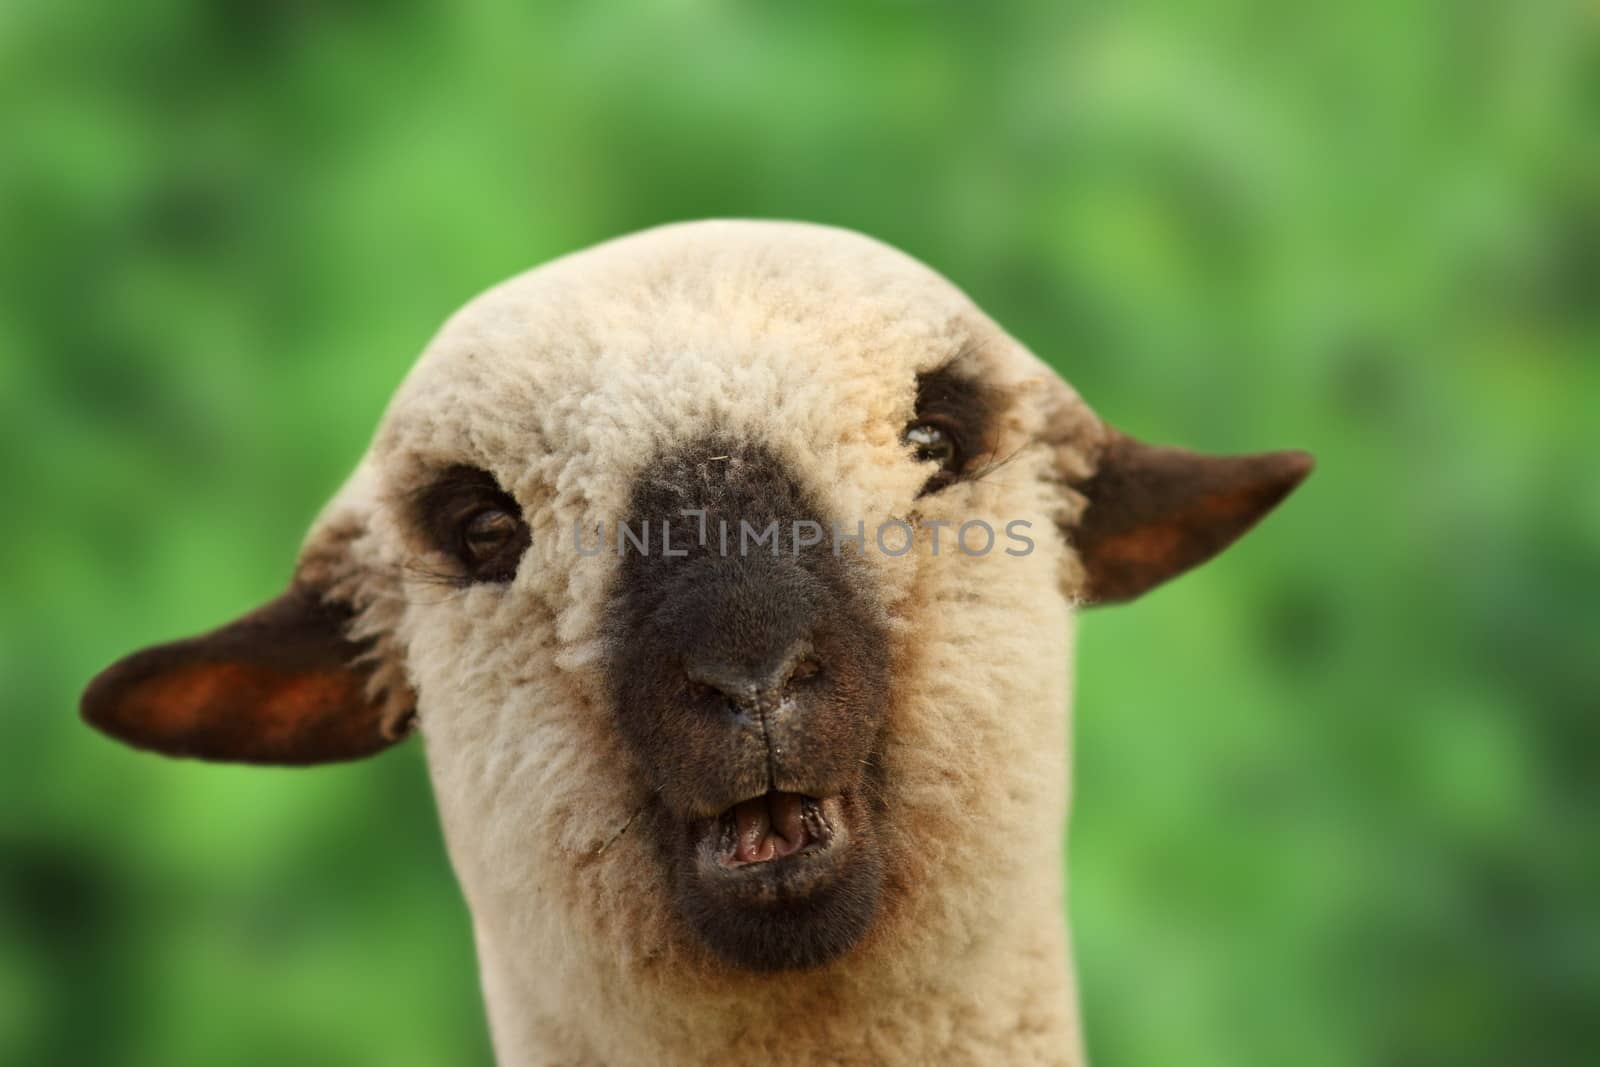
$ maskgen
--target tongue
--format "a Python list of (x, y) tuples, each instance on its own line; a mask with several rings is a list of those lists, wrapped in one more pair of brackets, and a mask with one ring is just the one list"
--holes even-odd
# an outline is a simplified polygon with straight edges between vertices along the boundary
[(786, 856), (798, 851), (807, 843), (803, 814), (803, 797), (792, 793), (772, 792), (737, 805), (734, 810), (736, 838), (732, 859), (735, 863), (759, 863)]

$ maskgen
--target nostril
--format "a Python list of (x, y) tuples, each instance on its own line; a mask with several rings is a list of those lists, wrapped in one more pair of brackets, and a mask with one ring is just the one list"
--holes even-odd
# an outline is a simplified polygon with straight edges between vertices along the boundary
[(781, 684), (785, 687), (810, 680), (820, 673), (821, 667), (814, 657), (807, 655), (800, 658), (795, 661), (787, 679)]
[(698, 706), (725, 710), (736, 716), (755, 708), (761, 692), (758, 685), (740, 672), (692, 666), (686, 666), (684, 674), (684, 690), (689, 701)]
[(820, 661), (811, 653), (808, 643), (790, 649), (786, 655), (769, 658), (755, 666), (732, 664), (718, 660), (689, 658), (683, 665), (684, 691), (688, 699), (696, 704), (725, 706), (736, 712), (755, 708), (758, 704), (779, 697), (792, 687), (810, 681), (821, 673)]

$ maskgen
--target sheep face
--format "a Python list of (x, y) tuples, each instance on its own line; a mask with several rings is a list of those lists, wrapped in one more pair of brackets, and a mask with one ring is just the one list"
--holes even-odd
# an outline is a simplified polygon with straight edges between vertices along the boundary
[[(905, 256), (851, 233), (789, 224), (701, 223), (654, 230), (560, 260), (489, 291), (447, 322), (393, 400), (367, 456), (310, 532), (291, 591), (262, 611), (208, 636), (144, 652), (109, 669), (85, 695), (89, 720), (124, 740), (170, 753), (263, 762), (313, 762), (369, 754), (419, 726), (453, 861), (473, 910), (489, 982), (544, 989), (557, 1016), (565, 994), (620, 970), (708, 996), (827, 972), (835, 981), (882, 965), (971, 958), (989, 929), (1058, 910), (1059, 839), (1066, 805), (1066, 718), (1072, 604), (1128, 598), (1219, 551), (1287, 493), (1308, 469), (1300, 453), (1219, 459), (1141, 445), (1105, 426), (1068, 387), (940, 277)], [(1063, 955), (1053, 926), (1038, 935), (1048, 954)]]

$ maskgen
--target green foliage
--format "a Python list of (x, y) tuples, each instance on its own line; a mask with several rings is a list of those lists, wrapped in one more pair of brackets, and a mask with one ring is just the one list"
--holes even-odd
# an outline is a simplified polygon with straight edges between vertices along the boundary
[(1221, 561), (1131, 607), (1090, 614), (1081, 636), (1071, 903), (1091, 1047), (1098, 1067), (1588, 1064), (1600, 1061), (1600, 852), (1594, 847), (1600, 734), (1600, 511), (1596, 281), (1600, 276), (1600, 149), (1593, 5), (1542, 2), (1267, 4), (658, 3), (561, 5), (19, 1), (0, 12), (0, 438), (7, 459), (0, 564), (0, 1061), (15, 1064), (487, 1063), (467, 917), (447, 871), (417, 746), (353, 767), (291, 773), (168, 763), (117, 748), (77, 724), (75, 694), (95, 669), (136, 645), (209, 628), (277, 590), (305, 525), (363, 448), (387, 396), (441, 317), (478, 289), (551, 256), (652, 222), (709, 215), (807, 218), (862, 228), (940, 267), (1127, 430), (1216, 450), (1306, 446), (1322, 466), (1286, 508)]

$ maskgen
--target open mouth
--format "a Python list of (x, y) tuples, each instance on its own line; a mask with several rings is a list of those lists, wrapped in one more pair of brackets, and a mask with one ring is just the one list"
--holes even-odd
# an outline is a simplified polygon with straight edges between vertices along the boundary
[(803, 794), (773, 790), (735, 805), (718, 816), (712, 829), (715, 837), (715, 858), (724, 867), (734, 868), (770, 863), (803, 853), (823, 851), (832, 845), (842, 822), (837, 797), (824, 800)]
[(856, 942), (875, 915), (882, 881), (881, 858), (872, 845), (872, 821), (853, 789), (827, 796), (773, 789), (737, 802), (716, 815), (680, 824), (684, 851), (673, 868), (679, 912), (715, 953), (734, 965), (764, 971), (813, 966), (842, 954)]
[(773, 892), (785, 897), (808, 894), (829, 881), (845, 851), (849, 837), (844, 796), (819, 797), (795, 792), (771, 790), (733, 805), (716, 816), (700, 821), (692, 827), (692, 853), (701, 877), (730, 888), (741, 885), (763, 897)]

